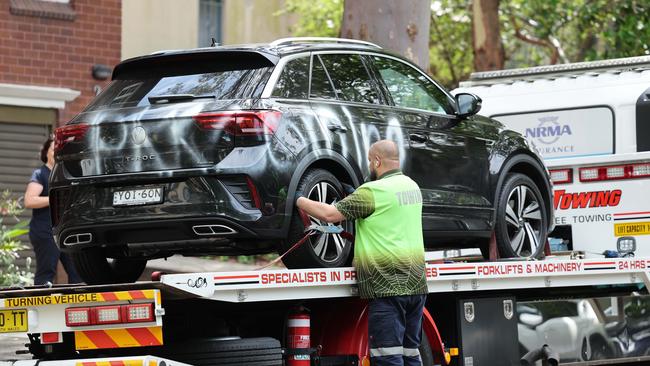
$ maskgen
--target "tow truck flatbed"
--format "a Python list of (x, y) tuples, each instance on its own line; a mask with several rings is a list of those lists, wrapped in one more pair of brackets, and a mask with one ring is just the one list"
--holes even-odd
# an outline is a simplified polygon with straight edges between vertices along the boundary
[[(100, 350), (110, 355), (120, 355), (136, 346), (146, 347), (148, 352), (164, 348), (168, 339), (173, 343), (189, 336), (179, 331), (179, 324), (191, 322), (185, 319), (202, 319), (194, 325), (202, 334), (213, 319), (204, 316), (210, 314), (228, 323), (235, 323), (249, 335), (281, 338), (284, 331), (268, 331), (282, 327), (286, 313), (297, 307), (309, 306), (315, 315), (313, 331), (323, 357), (356, 358), (361, 365), (367, 358), (367, 339), (363, 329), (367, 321), (366, 302), (359, 300), (354, 267), (325, 269), (279, 269), (227, 272), (207, 272), (161, 275), (158, 281), (92, 286), (78, 285), (0, 290), (0, 311), (20, 310), (29, 316), (21, 332), (29, 334), (39, 334), (41, 344), (46, 335), (58, 334), (57, 343), (66, 343), (65, 333), (77, 352)], [(535, 291), (534, 298), (547, 299), (585, 295), (577, 289), (586, 289), (589, 296), (612, 296), (620, 294), (643, 293), (650, 283), (650, 258), (579, 259), (548, 258), (543, 261), (514, 261), (447, 263), (427, 263), (426, 273), (429, 293), (429, 311), (425, 311), (423, 329), (437, 364), (455, 363), (459, 365), (480, 364), (481, 351), (464, 342), (462, 335), (474, 331), (462, 322), (463, 317), (476, 316), (475, 326), (484, 334), (492, 333), (496, 339), (507, 328), (516, 331), (515, 302), (528, 291)], [(99, 310), (117, 308), (123, 315), (132, 306), (150, 306), (151, 317), (141, 322), (129, 323), (124, 321), (107, 324), (97, 324)], [(477, 309), (496, 307), (505, 315), (499, 328), (479, 324), (486, 315)], [(74, 324), (69, 322), (72, 312), (87, 312), (88, 323)], [(125, 332), (132, 334), (147, 333), (147, 337), (126, 341), (118, 336)], [(173, 327), (168, 325), (163, 338), (163, 317), (180, 318)], [(101, 343), (98, 334), (110, 341)], [(444, 343), (443, 338), (455, 338)], [(517, 349), (503, 352), (518, 353)]]

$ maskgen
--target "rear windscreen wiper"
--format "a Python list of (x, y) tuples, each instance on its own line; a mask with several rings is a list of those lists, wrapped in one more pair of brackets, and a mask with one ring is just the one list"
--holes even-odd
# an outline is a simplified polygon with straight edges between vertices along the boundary
[(173, 103), (173, 102), (189, 100), (204, 98), (215, 98), (215, 95), (205, 95), (183, 94), (160, 94), (162, 95), (149, 96), (148, 99), (151, 104)]

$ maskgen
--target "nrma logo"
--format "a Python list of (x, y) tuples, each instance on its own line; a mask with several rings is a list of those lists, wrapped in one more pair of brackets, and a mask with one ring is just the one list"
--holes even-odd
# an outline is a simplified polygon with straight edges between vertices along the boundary
[(551, 144), (557, 142), (562, 135), (573, 135), (569, 125), (562, 125), (557, 121), (560, 117), (552, 116), (545, 117), (539, 118), (540, 124), (536, 127), (530, 128), (526, 128), (525, 135), (526, 138), (534, 138), (545, 144)]

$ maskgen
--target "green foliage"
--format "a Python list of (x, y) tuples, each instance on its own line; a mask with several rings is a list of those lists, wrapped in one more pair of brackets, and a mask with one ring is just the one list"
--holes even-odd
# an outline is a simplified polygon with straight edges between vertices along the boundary
[[(650, 3), (646, 0), (501, 0), (500, 5), (500, 33), (504, 44), (507, 68), (528, 67), (555, 63), (587, 61), (650, 54)], [(466, 79), (473, 70), (472, 30), (471, 21), (471, 0), (432, 0), (432, 8), (430, 52), (430, 73), (445, 86), (452, 88), (461, 80)], [(297, 14), (299, 18), (292, 31), (295, 36), (338, 36), (343, 12), (344, 0), (287, 0), (283, 13)]]
[(304, 0), (287, 0), (285, 3), (285, 8), (275, 15), (287, 13), (295, 14), (299, 16), (297, 22), (292, 26), (291, 31), (294, 36), (329, 37), (337, 37), (339, 34), (343, 13), (344, 0), (320, 0), (316, 1)]
[[(0, 287), (15, 286), (19, 286), (31, 284), (32, 280), (32, 275), (29, 270), (30, 258), (27, 259), (27, 268), (23, 269), (18, 268), (15, 264), (15, 260), (19, 258), (18, 251), (25, 249), (18, 238), (28, 233), (27, 222), (18, 220), (17, 216), (22, 210), (17, 200), (11, 199), (9, 191), (4, 191), (0, 197)], [(5, 224), (6, 219), (16, 222), (10, 226)]]
[(473, 70), (472, 30), (470, 13), (471, 9), (471, 0), (441, 0), (432, 2), (430, 30), (430, 74), (438, 81), (448, 87), (456, 86), (459, 81), (466, 79)]
[[(557, 62), (575, 62), (635, 56), (650, 54), (650, 26), (646, 26), (650, 20), (650, 3), (646, 1), (629, 0), (509, 0), (502, 1), (500, 9), (506, 53), (509, 57), (507, 67), (519, 67), (532, 66)], [(547, 45), (537, 45), (522, 39), (536, 40)], [(558, 59), (554, 60), (553, 53), (556, 48), (559, 52)]]

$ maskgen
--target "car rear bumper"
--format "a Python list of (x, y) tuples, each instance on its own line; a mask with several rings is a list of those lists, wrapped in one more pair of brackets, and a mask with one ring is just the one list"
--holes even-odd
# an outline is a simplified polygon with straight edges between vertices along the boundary
[[(269, 251), (267, 241), (282, 238), (279, 230), (264, 230), (257, 232), (235, 221), (225, 217), (213, 217), (199, 216), (179, 219), (147, 220), (104, 224), (83, 225), (66, 228), (55, 234), (58, 243), (62, 250), (67, 251), (81, 250), (92, 247), (120, 247), (131, 252), (172, 252), (180, 254), (240, 254)], [(251, 245), (246, 243), (259, 243), (260, 245)]]
[[(181, 254), (244, 254), (258, 251), (265, 252), (266, 243), (283, 238), (282, 224), (287, 217), (276, 210), (278, 199), (262, 193), (256, 201), (267, 202), (264, 206), (255, 203), (251, 191), (252, 180), (244, 175), (215, 176), (209, 175), (182, 179), (164, 180), (158, 179), (146, 184), (79, 185), (57, 188), (50, 191), (53, 231), (59, 247), (66, 251), (70, 251), (99, 246), (109, 248), (123, 247), (130, 252), (171, 252)], [(143, 205), (123, 206), (114, 206), (113, 199), (115, 192), (151, 187), (162, 187), (163, 202)]]

